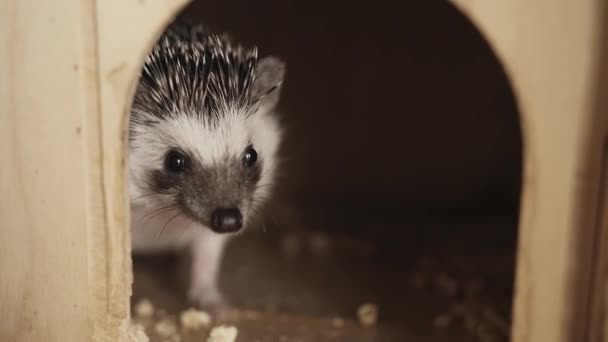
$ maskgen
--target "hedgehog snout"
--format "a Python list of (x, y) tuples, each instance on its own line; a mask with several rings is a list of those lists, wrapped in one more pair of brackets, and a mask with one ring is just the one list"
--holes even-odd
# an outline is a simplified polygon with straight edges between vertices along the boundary
[(243, 216), (241, 212), (238, 208), (233, 207), (229, 208), (218, 208), (212, 211), (210, 221), (212, 230), (218, 233), (231, 233), (239, 231), (243, 226)]

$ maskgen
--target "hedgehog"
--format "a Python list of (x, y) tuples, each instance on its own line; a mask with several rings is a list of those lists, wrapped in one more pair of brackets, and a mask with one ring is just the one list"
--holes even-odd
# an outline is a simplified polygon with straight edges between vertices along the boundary
[(226, 307), (227, 303), (218, 287), (218, 273), (226, 242), (243, 231), (266, 202), (275, 181), (278, 148), (281, 140), (281, 129), (276, 108), (280, 97), (286, 66), (282, 59), (274, 56), (258, 58), (258, 48), (234, 43), (229, 36), (214, 34), (205, 27), (175, 20), (163, 33), (146, 58), (139, 78), (130, 113), (129, 126), (128, 174), (131, 215), (132, 253), (137, 254), (187, 251), (191, 257), (190, 276), (186, 296), (189, 302), (199, 308), (213, 312)]

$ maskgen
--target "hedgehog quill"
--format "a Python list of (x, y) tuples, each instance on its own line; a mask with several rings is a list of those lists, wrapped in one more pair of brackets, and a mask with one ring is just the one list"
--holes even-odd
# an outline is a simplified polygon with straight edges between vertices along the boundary
[(201, 26), (174, 21), (165, 31), (146, 59), (140, 77), (130, 114), (129, 133), (129, 192), (131, 211), (131, 230), (133, 253), (144, 253), (188, 249), (192, 258), (189, 286), (187, 296), (190, 303), (215, 313), (226, 305), (217, 283), (218, 272), (226, 241), (246, 228), (257, 208), (264, 203), (272, 188), (276, 172), (277, 152), (281, 139), (281, 131), (276, 111), (286, 69), (284, 61), (272, 56), (258, 59), (257, 47), (247, 48), (232, 42), (224, 35), (220, 36), (209, 32)]

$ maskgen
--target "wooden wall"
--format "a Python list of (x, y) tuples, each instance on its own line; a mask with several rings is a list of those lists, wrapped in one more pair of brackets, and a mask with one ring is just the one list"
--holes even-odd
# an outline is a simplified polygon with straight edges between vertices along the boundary
[[(126, 116), (137, 73), (148, 48), (185, 1), (133, 0), (35, 2), (30, 0), (5, 0), (0, 2), (0, 147), (3, 162), (0, 175), (0, 341), (125, 341), (129, 320), (130, 267), (124, 163)], [(412, 205), (442, 199), (445, 205), (467, 202), (466, 198), (482, 198), (486, 189), (511, 189), (510, 181), (517, 182), (519, 147), (518, 126), (508, 87), (484, 46), (449, 8), (436, 2), (416, 12), (404, 4), (381, 7), (349, 2), (364, 18), (340, 5), (313, 6), (283, 2), (292, 15), (245, 26), (281, 40), (275, 47), (290, 45), (295, 62), (292, 90), (286, 101), (299, 104), (289, 119), (297, 130), (290, 146), (298, 159), (291, 166), (293, 183), (285, 187), (315, 201), (322, 192), (348, 194), (350, 188), (373, 197), (379, 189), (392, 190)], [(598, 208), (603, 208), (602, 155), (606, 126), (606, 3), (602, 0), (479, 1), (453, 0), (482, 30), (506, 68), (517, 97), (524, 143), (524, 164), (514, 334), (513, 341), (598, 341), (605, 337), (605, 305), (598, 305), (605, 296), (605, 221)], [(251, 3), (233, 17), (251, 20), (273, 13), (271, 7)], [(388, 19), (376, 32), (372, 21), (392, 13), (400, 13), (409, 20)], [(384, 50), (392, 51), (378, 70), (364, 70)], [(392, 49), (395, 40), (378, 33), (394, 30), (403, 34), (404, 44)], [(479, 49), (475, 63), (470, 62), (467, 49)], [(344, 40), (316, 40), (325, 33)], [(298, 71), (298, 55), (300, 66), (310, 61), (312, 68)], [(294, 145), (306, 138), (310, 144), (304, 147)], [(455, 56), (443, 65), (445, 53)], [(335, 25), (337, 17), (350, 25)], [(424, 54), (430, 46), (437, 54)], [(345, 61), (355, 51), (358, 58)], [(444, 14), (445, 22), (432, 16)], [(472, 88), (461, 89), (466, 80)], [(447, 174), (453, 182), (441, 180)]]
[(471, 17), (489, 39), (503, 62), (512, 81), (521, 111), (525, 150), (522, 203), (521, 207), (513, 338), (517, 342), (548, 341), (600, 341), (606, 338), (601, 327), (605, 322), (597, 323), (598, 314), (591, 311), (594, 303), (602, 300), (604, 291), (591, 292), (599, 274), (606, 275), (605, 269), (598, 268), (596, 264), (605, 243), (606, 224), (597, 219), (604, 202), (603, 193), (604, 141), (607, 133), (606, 66), (607, 2), (600, 0), (589, 0), (575, 4), (567, 0), (530, 2), (526, 1), (494, 2), (455, 0), (456, 5)]
[(164, 27), (184, 1), (92, 1), (65, 0), (49, 2), (0, 0), (0, 152), (4, 159), (0, 171), (0, 325), (0, 341), (38, 342), (91, 341), (122, 341), (127, 339), (131, 277), (130, 242), (127, 228), (128, 214), (125, 187), (125, 157), (126, 119), (133, 87), (144, 56)]

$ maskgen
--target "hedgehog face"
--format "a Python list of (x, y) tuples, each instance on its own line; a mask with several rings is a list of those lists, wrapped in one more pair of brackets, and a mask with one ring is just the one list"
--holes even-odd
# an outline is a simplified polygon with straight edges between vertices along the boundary
[(157, 46), (144, 66), (143, 74), (137, 89), (130, 119), (129, 174), (131, 203), (138, 202), (152, 208), (178, 208), (181, 214), (219, 233), (237, 232), (243, 228), (258, 204), (262, 204), (273, 183), (276, 155), (280, 138), (280, 130), (274, 112), (284, 74), (284, 64), (278, 59), (270, 57), (257, 61), (257, 53), (228, 48), (215, 38), (188, 36), (190, 40), (167, 43), (167, 38)]
[[(176, 205), (189, 217), (218, 232), (234, 232), (240, 230), (245, 223), (253, 206), (262, 199), (272, 181), (270, 173), (278, 139), (278, 129), (268, 122), (260, 126), (257, 121), (269, 114), (259, 112), (247, 117), (241, 113), (227, 113), (224, 118), (211, 127), (206, 123), (188, 116), (167, 121), (149, 130), (146, 134), (146, 140), (157, 139), (155, 145), (148, 141), (147, 146), (157, 146), (154, 150), (148, 147), (140, 147), (134, 153), (141, 164), (146, 163), (142, 176), (148, 190), (163, 196), (156, 196), (159, 205)], [(261, 134), (256, 134), (256, 130), (262, 129)]]
[[(150, 126), (135, 129), (136, 138), (132, 139), (129, 164), (132, 198), (143, 197), (148, 205), (159, 208), (177, 206), (188, 217), (217, 232), (234, 232), (240, 230), (247, 222), (256, 205), (262, 204), (273, 183), (275, 160), (280, 138), (280, 130), (275, 116), (264, 107), (259, 107), (258, 111), (250, 115), (237, 112), (227, 113), (212, 125), (196, 116), (177, 116)], [(151, 193), (156, 196), (144, 196)]]

